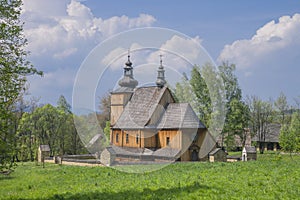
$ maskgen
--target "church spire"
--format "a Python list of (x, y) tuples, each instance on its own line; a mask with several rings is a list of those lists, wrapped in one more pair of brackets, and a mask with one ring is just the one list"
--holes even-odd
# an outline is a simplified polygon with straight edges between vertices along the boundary
[(166, 83), (165, 76), (164, 72), (165, 72), (164, 68), (162, 64), (162, 55), (160, 55), (160, 65), (158, 69), (158, 74), (156, 82), (156, 85), (159, 87), (163, 87)]
[(130, 60), (130, 50), (128, 50), (128, 59), (126, 63), (125, 62), (124, 73), (123, 77), (118, 83), (120, 87), (133, 89), (134, 88), (138, 85), (138, 82), (134, 79), (133, 75), (133, 71), (132, 62)]

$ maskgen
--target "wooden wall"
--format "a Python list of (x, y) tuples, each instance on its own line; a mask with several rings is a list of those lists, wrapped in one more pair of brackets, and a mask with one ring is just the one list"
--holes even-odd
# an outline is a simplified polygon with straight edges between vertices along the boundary
[(115, 125), (115, 124), (122, 113), (124, 109), (124, 108), (128, 102), (132, 95), (132, 93), (112, 93), (111, 96), (111, 104), (110, 111), (111, 117), (110, 115), (111, 122), (111, 126)]
[[(118, 129), (116, 130), (112, 130), (111, 139), (112, 137), (111, 141), (114, 145), (124, 147), (133, 147), (137, 148), (141, 147), (141, 131), (139, 130), (129, 130), (123, 131)], [(117, 133), (118, 135), (118, 143), (117, 140)], [(128, 140), (126, 139), (128, 136)]]
[[(208, 133), (207, 129), (199, 129), (181, 130), (171, 129), (169, 130), (159, 130), (157, 135), (155, 130), (128, 130), (124, 131), (120, 130), (112, 130), (111, 135), (111, 141), (114, 145), (123, 147), (146, 148), (154, 148), (154, 149), (167, 147), (168, 146), (177, 149), (181, 149), (182, 153), (181, 157), (181, 161), (190, 161), (192, 152), (189, 148), (196, 138), (195, 144), (200, 147), (199, 154), (199, 159), (204, 158), (207, 154), (200, 157), (201, 153), (200, 151), (206, 150), (206, 144), (204, 144), (207, 140), (213, 142), (212, 136)], [(117, 143), (116, 139), (116, 135), (119, 134), (119, 139)], [(126, 142), (126, 134), (128, 134), (128, 142)], [(169, 145), (167, 145), (167, 138), (169, 138)], [(138, 143), (136, 138), (138, 135)]]
[[(181, 147), (181, 132), (179, 130), (173, 129), (175, 130), (160, 130), (158, 134), (159, 144), (158, 148), (163, 148), (168, 146), (172, 148), (180, 149)], [(169, 145), (167, 145), (167, 138), (169, 138)]]

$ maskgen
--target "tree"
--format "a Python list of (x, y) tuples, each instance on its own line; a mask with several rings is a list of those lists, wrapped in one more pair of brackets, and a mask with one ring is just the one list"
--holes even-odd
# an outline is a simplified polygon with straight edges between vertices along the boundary
[(23, 34), (23, 25), (20, 21), (21, 6), (22, 2), (21, 0), (1, 0), (0, 3), (0, 72), (0, 171), (9, 169), (14, 163), (15, 138), (15, 134), (13, 126), (13, 114), (14, 112), (12, 108), (24, 86), (26, 80), (26, 76), (33, 74), (43, 74), (30, 65), (30, 64), (27, 60), (27, 53), (24, 49), (27, 42)]
[(282, 146), (283, 151), (289, 152), (290, 153), (300, 151), (300, 116), (299, 112), (294, 112), (292, 116), (292, 118), (290, 126), (286, 125), (282, 126), (281, 130), (280, 131), (280, 137), (279, 139), (280, 143), (281, 148)]
[[(246, 138), (247, 140), (248, 133), (247, 129), (249, 125), (249, 109), (247, 105), (243, 102), (238, 100), (234, 98), (230, 101), (229, 106), (229, 111), (226, 118), (224, 130), (228, 131), (228, 135), (226, 139), (226, 143), (230, 143), (235, 147), (235, 143), (234, 139), (235, 135), (239, 136), (241, 140), (243, 146), (245, 146)], [(226, 144), (227, 148), (232, 145), (227, 144)]]
[(250, 96), (252, 97), (248, 97), (247, 102), (248, 106), (250, 110), (250, 126), (254, 134), (256, 134), (259, 144), (260, 153), (263, 154), (264, 152), (264, 144), (267, 134), (269, 134), (268, 129), (268, 125), (272, 122), (273, 118), (273, 105), (271, 101), (263, 101), (259, 99), (259, 98), (255, 96)]
[(279, 96), (275, 102), (274, 101), (274, 105), (277, 111), (281, 117), (280, 117), (279, 121), (282, 126), (284, 124), (287, 123), (286, 116), (287, 115), (285, 115), (289, 108), (289, 105), (288, 105), (286, 96), (281, 92)]
[(106, 126), (106, 122), (110, 120), (110, 107), (111, 95), (108, 93), (101, 98), (99, 98), (100, 100), (99, 107), (100, 113), (97, 114), (97, 118), (100, 125), (103, 130)]
[(63, 95), (61, 95), (58, 100), (57, 103), (57, 107), (58, 109), (63, 111), (64, 113), (68, 114), (72, 113), (71, 110), (71, 106), (67, 101)]
[[(196, 66), (194, 66), (191, 72), (191, 75), (190, 84), (195, 97), (195, 110), (200, 120), (207, 126), (209, 126), (211, 120), (212, 106), (209, 90), (205, 81), (202, 75), (201, 76), (201, 71), (200, 67)], [(182, 88), (185, 90), (186, 86)]]
[(242, 92), (239, 86), (237, 77), (234, 73), (236, 66), (233, 64), (229, 65), (228, 63), (223, 62), (219, 67), (219, 72), (224, 84), (225, 90), (225, 107), (226, 115), (225, 122), (222, 135), (222, 142), (224, 133), (227, 135), (225, 139), (227, 147), (231, 146), (235, 147), (235, 135), (239, 136), (241, 140), (243, 145), (245, 145), (246, 135), (245, 128), (249, 127), (248, 126), (249, 116), (249, 110), (246, 104), (242, 100)]
[(37, 156), (32, 152), (35, 152), (39, 145), (44, 144), (49, 144), (51, 151), (51, 155), (78, 154), (76, 153), (85, 152), (83, 145), (78, 135), (73, 119), (73, 114), (69, 113), (65, 113), (64, 111), (53, 106), (49, 104), (37, 108), (31, 113), (25, 113), (22, 118), (18, 130), (19, 146), (22, 147), (19, 153), (21, 160), (32, 160)]
[(184, 72), (183, 75), (181, 79), (181, 82), (177, 82), (175, 86), (174, 95), (176, 99), (176, 101), (185, 103), (187, 102), (191, 104), (192, 108), (196, 111), (198, 115), (200, 115), (199, 110), (198, 112), (196, 97), (189, 80), (186, 74)]

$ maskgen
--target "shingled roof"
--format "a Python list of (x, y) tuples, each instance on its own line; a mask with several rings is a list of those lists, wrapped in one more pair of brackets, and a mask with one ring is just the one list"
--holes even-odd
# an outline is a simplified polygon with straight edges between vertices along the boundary
[[(279, 142), (279, 138), (281, 126), (280, 124), (271, 123), (273, 124), (268, 124), (267, 131), (267, 133), (265, 135), (265, 141), (263, 142), (270, 142), (277, 143)], [(259, 141), (257, 133), (252, 139), (252, 141)]]
[(190, 105), (191, 104), (185, 103), (170, 103), (167, 107), (167, 108), (162, 117), (157, 127), (157, 128), (162, 129), (183, 128), (205, 128), (204, 124), (202, 124)]
[(154, 112), (156, 107), (158, 106), (159, 101), (167, 88), (167, 87), (160, 88), (155, 86), (150, 86), (152, 87), (145, 87), (137, 88), (134, 92), (133, 96), (124, 109), (124, 110), (120, 117), (113, 128), (128, 129), (137, 129), (144, 128), (150, 119)]
[(148, 123), (153, 115), (154, 112), (159, 105), (161, 99), (167, 88), (167, 87), (159, 88), (161, 87), (145, 87), (137, 88), (134, 93), (131, 99), (125, 107), (123, 112), (113, 128), (124, 129), (132, 129), (155, 128), (163, 129), (182, 128), (206, 128), (200, 121), (195, 113), (191, 107), (188, 103), (171, 103), (167, 105), (164, 111), (161, 115), (160, 119), (155, 126), (148, 126)]

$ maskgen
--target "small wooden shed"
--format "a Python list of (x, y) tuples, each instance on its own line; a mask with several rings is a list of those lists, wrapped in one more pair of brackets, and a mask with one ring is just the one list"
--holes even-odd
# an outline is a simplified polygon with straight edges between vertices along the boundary
[(257, 152), (255, 147), (253, 146), (246, 146), (243, 148), (242, 155), (242, 161), (256, 160), (257, 158)]
[(227, 160), (226, 156), (227, 156), (226, 152), (220, 148), (217, 148), (215, 149), (209, 153), (209, 161), (212, 162), (226, 162)]
[(40, 145), (38, 149), (38, 162), (44, 162), (44, 160), (46, 157), (50, 157), (50, 149), (49, 145)]

